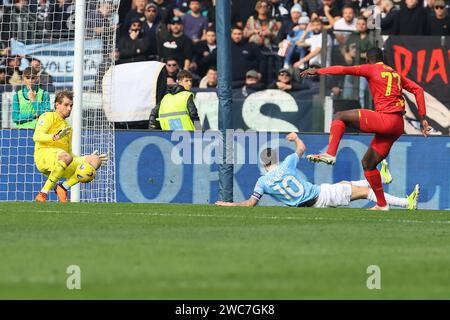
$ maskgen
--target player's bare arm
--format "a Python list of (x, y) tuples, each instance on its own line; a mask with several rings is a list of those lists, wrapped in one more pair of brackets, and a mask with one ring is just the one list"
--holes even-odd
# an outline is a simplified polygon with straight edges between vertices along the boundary
[(296, 152), (300, 159), (302, 157), (306, 149), (306, 147), (302, 140), (301, 140), (295, 132), (291, 132), (286, 136), (286, 140), (295, 142), (296, 146)]
[(257, 205), (258, 201), (258, 200), (252, 197), (249, 198), (249, 199), (242, 202), (235, 203), (233, 202), (215, 201), (217, 202), (214, 204), (221, 206), (237, 206), (252, 207)]

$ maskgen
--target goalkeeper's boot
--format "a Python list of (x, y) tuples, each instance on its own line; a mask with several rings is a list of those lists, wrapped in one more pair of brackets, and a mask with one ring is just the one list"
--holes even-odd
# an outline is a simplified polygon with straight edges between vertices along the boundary
[(67, 197), (68, 191), (63, 187), (61, 183), (58, 183), (54, 188), (56, 195), (57, 193), (58, 201), (62, 203), (66, 203), (67, 201)]
[(382, 207), (382, 206), (375, 205), (375, 206), (367, 210), (376, 211), (389, 211), (389, 206), (387, 203), (387, 205)]
[(40, 203), (42, 203), (46, 202), (47, 196), (47, 194), (43, 192), (39, 192), (35, 198), (35, 202), (36, 201)]
[(385, 184), (390, 184), (393, 180), (392, 176), (389, 170), (389, 166), (387, 161), (385, 158), (383, 161), (382, 159), (381, 165), (380, 174), (383, 179)]
[(419, 184), (416, 184), (412, 193), (408, 196), (407, 195), (408, 205), (408, 209), (411, 210), (416, 210), (418, 207), (419, 196), (420, 192), (420, 188)]
[(325, 163), (329, 165), (334, 165), (336, 161), (336, 157), (334, 156), (332, 156), (327, 153), (323, 153), (321, 154), (315, 154), (307, 155), (307, 159), (310, 161), (315, 162), (321, 162)]

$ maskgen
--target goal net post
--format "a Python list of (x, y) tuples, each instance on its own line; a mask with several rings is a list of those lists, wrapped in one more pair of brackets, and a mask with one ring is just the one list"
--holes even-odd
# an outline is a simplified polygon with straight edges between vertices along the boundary
[[(102, 80), (104, 73), (114, 65), (115, 44), (120, 0), (88, 0), (64, 1), (29, 1), (23, 0), (0, 4), (1, 43), (0, 48), (0, 56), (6, 72), (5, 80), (0, 82), (1, 107), (0, 136), (0, 201), (32, 201), (43, 185), (47, 177), (39, 172), (34, 163), (34, 143), (32, 139), (34, 128), (19, 128), (22, 120), (17, 115), (17, 98), (20, 92), (25, 95), (22, 73), (29, 65), (39, 70), (38, 87), (45, 92), (46, 101), (38, 100), (36, 113), (42, 113), (48, 103), (53, 111), (55, 93), (61, 90), (73, 90), (77, 103), (68, 122), (75, 128), (74, 133), (78, 136), (79, 148), (75, 140), (73, 152), (78, 155), (89, 155), (95, 150), (109, 155), (109, 161), (97, 171), (96, 179), (90, 183), (80, 185), (79, 197), (74, 199), (85, 202), (116, 202), (114, 145), (115, 141), (114, 124), (108, 121), (103, 108), (104, 104), (111, 104), (109, 96), (103, 94), (103, 88), (109, 84)], [(84, 6), (83, 36), (75, 40), (77, 8)], [(75, 55), (78, 51), (80, 57), (77, 76), (75, 73), (76, 65)], [(52, 191), (49, 196), (49, 200), (57, 200)], [(79, 40), (84, 48), (80, 50)]]

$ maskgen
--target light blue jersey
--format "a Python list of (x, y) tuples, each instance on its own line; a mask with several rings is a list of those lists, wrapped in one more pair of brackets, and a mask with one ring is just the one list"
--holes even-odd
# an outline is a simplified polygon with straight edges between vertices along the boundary
[(267, 194), (289, 206), (298, 206), (317, 197), (320, 192), (320, 187), (302, 179), (297, 172), (297, 166), (299, 159), (298, 155), (295, 153), (286, 157), (284, 161), (279, 164), (276, 168), (259, 178), (256, 184), (252, 196), (259, 201), (263, 194)]

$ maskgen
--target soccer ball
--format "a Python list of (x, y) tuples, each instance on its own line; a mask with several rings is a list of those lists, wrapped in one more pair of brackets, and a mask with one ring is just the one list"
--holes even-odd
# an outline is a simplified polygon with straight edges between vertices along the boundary
[(90, 182), (94, 179), (96, 174), (96, 170), (88, 163), (81, 163), (77, 168), (75, 173), (77, 178), (79, 182), (86, 183)]

